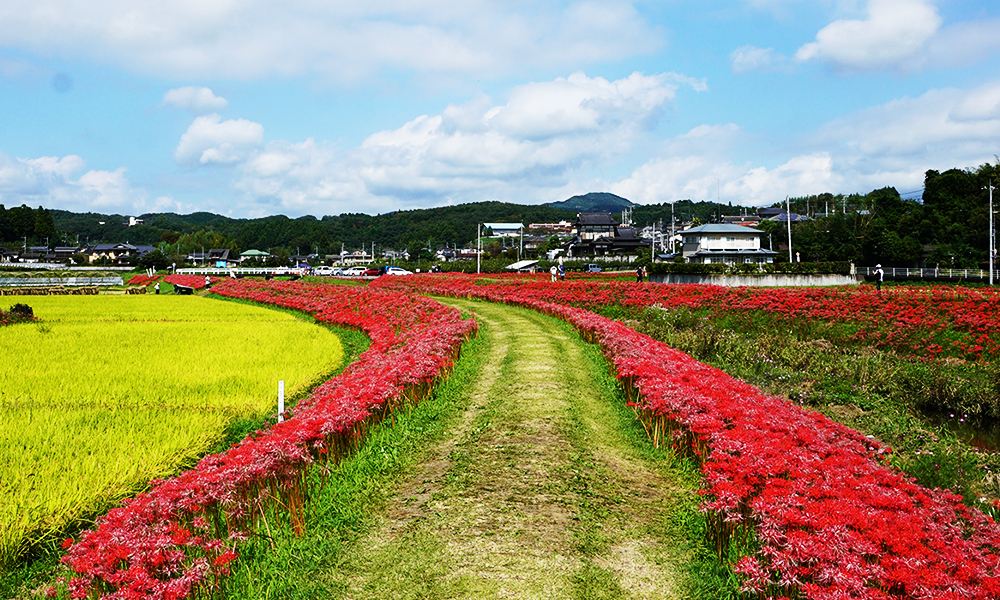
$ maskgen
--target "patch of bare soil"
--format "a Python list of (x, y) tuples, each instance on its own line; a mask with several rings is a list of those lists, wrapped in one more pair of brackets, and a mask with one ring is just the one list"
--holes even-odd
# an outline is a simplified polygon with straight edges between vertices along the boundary
[(453, 304), (477, 314), (490, 338), (492, 357), (469, 393), (469, 407), (457, 427), (442, 443), (431, 449), (410, 478), (399, 486), (381, 525), (360, 541), (341, 582), (348, 598), (680, 598), (685, 556), (671, 540), (671, 513), (675, 490), (654, 465), (643, 464), (619, 432), (606, 392), (595, 383), (582, 342), (563, 327), (535, 313), (500, 305), (448, 300)]

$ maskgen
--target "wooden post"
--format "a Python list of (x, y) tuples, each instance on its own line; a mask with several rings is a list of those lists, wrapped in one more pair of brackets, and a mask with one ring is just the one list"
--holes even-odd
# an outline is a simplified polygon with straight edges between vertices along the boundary
[(278, 386), (278, 422), (283, 422), (284, 402), (284, 381), (279, 379)]

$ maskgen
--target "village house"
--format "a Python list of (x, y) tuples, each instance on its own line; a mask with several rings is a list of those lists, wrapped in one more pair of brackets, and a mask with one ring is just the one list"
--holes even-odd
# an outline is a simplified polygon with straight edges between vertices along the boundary
[(483, 223), (484, 230), (488, 230), (492, 232), (492, 237), (517, 237), (521, 235), (524, 230), (524, 225), (521, 223)]
[(148, 245), (134, 245), (126, 243), (118, 243), (114, 244), (98, 244), (89, 246), (84, 249), (82, 253), (87, 257), (89, 265), (98, 262), (105, 262), (117, 264), (123, 264), (128, 262), (130, 258), (137, 256), (141, 256), (155, 249), (155, 247)]
[(731, 224), (709, 224), (692, 228), (680, 233), (683, 242), (682, 255), (687, 263), (724, 263), (729, 264), (752, 263), (772, 263), (777, 253), (771, 250), (761, 248), (761, 239), (763, 232), (748, 226)]
[(633, 227), (620, 225), (609, 212), (602, 213), (578, 213), (576, 225), (577, 235), (566, 246), (567, 257), (613, 257), (629, 260), (637, 259), (639, 248), (652, 248), (652, 240), (641, 238)]

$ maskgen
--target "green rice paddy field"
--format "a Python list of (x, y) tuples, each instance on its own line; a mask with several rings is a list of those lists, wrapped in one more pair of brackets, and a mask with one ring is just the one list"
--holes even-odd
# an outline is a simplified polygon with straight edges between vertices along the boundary
[(338, 337), (328, 329), (281, 311), (196, 296), (41, 296), (0, 298), (0, 309), (19, 302), (31, 305), (38, 322), (0, 328), (0, 568), (21, 556), (33, 544), (55, 539), (81, 520), (106, 509), (144, 487), (150, 479), (165, 476), (194, 461), (223, 438), (227, 425), (239, 419), (259, 419), (275, 411), (278, 380), (285, 380), (286, 396), (292, 397), (341, 364), (344, 354)]

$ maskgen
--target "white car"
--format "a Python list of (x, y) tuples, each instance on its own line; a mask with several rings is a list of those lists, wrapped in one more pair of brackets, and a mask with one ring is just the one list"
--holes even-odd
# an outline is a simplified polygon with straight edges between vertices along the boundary
[(409, 275), (413, 274), (412, 272), (402, 268), (393, 266), (386, 267), (385, 274), (390, 275)]
[(362, 266), (353, 266), (343, 271), (343, 275), (351, 277), (359, 277), (363, 276), (368, 267)]
[(314, 269), (314, 274), (317, 276), (331, 276), (336, 275), (336, 269), (331, 266), (319, 266)]

